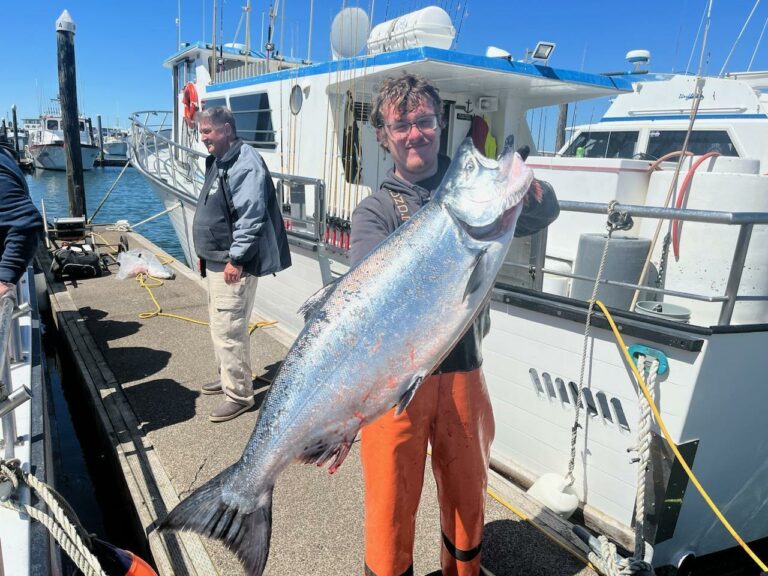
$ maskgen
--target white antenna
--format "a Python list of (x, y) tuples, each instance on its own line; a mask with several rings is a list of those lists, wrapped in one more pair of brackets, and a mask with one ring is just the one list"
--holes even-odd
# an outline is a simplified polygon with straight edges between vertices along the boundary
[(734, 42), (728, 55), (720, 71), (719, 76), (722, 76), (731, 56), (735, 49), (751, 19), (761, 0), (756, 0), (756, 1), (753, 7), (738, 36)]
[(181, 0), (177, 0), (177, 16), (176, 20), (177, 34), (177, 51), (181, 46)]
[(768, 17), (767, 17), (760, 35), (756, 44), (755, 49), (752, 55), (747, 71), (750, 71), (758, 49), (761, 42), (766, 29), (766, 25), (768, 25)]

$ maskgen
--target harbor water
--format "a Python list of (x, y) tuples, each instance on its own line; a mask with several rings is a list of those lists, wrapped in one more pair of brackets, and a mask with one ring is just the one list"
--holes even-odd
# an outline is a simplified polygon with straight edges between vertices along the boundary
[[(163, 211), (164, 206), (155, 195), (149, 184), (132, 167), (128, 167), (122, 175), (106, 201), (94, 219), (93, 224), (113, 224), (119, 220), (126, 220), (131, 224), (136, 224)], [(27, 176), (31, 197), (40, 210), (44, 201), (47, 222), (52, 224), (55, 218), (68, 216), (68, 198), (66, 172), (38, 170)], [(94, 213), (102, 200), (120, 175), (123, 169), (119, 167), (103, 167), (84, 172), (84, 185), (86, 193), (86, 211), (88, 219)], [(174, 257), (183, 260), (183, 253), (166, 214), (156, 219), (139, 226), (136, 230)]]

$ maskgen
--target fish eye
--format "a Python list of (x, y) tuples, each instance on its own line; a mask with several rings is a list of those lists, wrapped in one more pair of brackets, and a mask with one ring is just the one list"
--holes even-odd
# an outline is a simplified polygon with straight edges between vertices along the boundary
[(476, 164), (474, 160), (468, 160), (464, 166), (464, 171), (469, 173), (473, 172), (476, 168)]

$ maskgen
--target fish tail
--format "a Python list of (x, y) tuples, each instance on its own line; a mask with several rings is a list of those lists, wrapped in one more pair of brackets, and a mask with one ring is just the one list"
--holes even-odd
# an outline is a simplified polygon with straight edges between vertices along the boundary
[(244, 565), (247, 576), (261, 576), (265, 568), (269, 552), (272, 524), (272, 502), (273, 484), (254, 495), (257, 506), (245, 512), (224, 502), (222, 495), (222, 489), (234, 468), (230, 467), (196, 490), (173, 509), (157, 528), (161, 531), (174, 530), (194, 531), (202, 535), (221, 540), (231, 550), (235, 553)]

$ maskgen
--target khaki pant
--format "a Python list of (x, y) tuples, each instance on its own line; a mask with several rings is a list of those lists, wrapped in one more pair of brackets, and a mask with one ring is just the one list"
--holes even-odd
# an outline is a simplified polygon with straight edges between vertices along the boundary
[(229, 285), (224, 281), (223, 264), (207, 262), (208, 305), (209, 309), (210, 329), (217, 365), (219, 369), (223, 391), (230, 400), (239, 404), (250, 406), (254, 404), (250, 352), (249, 322), (255, 299), (258, 277), (244, 273), (239, 282)]
[(394, 409), (362, 429), (361, 450), (365, 488), (365, 575), (370, 576), (397, 576), (413, 574), (413, 551), (417, 508), (421, 496), (428, 442), (432, 445), (432, 467), (437, 484), (442, 534), (441, 549), (442, 574), (449, 576), (476, 576), (479, 572), (490, 447), (495, 431), (492, 409), (481, 368), (468, 372), (456, 372), (434, 375), (425, 380), (404, 412), (399, 416), (394, 416)]

